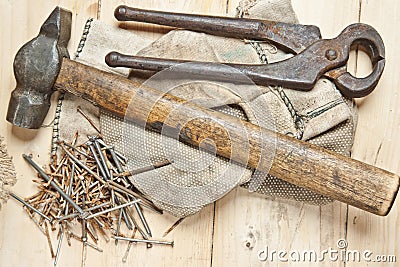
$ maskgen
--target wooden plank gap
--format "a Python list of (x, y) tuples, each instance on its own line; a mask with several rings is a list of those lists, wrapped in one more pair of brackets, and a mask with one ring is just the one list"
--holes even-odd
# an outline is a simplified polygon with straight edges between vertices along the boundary
[(214, 242), (215, 227), (216, 211), (216, 204), (214, 201), (213, 206), (213, 213), (212, 226), (211, 241), (211, 245), (210, 262), (210, 267), (213, 267), (213, 258)]
[(100, 20), (101, 14), (102, 1), (100, 0), (98, 0), (97, 5), (97, 20)]
[[(356, 53), (355, 58), (355, 67), (354, 72), (357, 77), (358, 71), (358, 67), (360, 59), (359, 56), (359, 49), (357, 48), (355, 52)], [(363, 0), (359, 0), (359, 5), (358, 9), (359, 7), (358, 14), (358, 21), (360, 24), (361, 20), (362, 10), (362, 6)]]
[(231, 0), (226, 0), (226, 5), (225, 14), (227, 15), (229, 12), (229, 1)]
[[(344, 241), (345, 239), (347, 243), (348, 232), (349, 228), (348, 230), (349, 213), (349, 205), (346, 205), (346, 211), (344, 227)], [(347, 266), (347, 262), (345, 261), (344, 260), (343, 265), (345, 267)], [(345, 247), (346, 253), (348, 248), (347, 247), (346, 248)]]
[(361, 22), (362, 8), (362, 6), (363, 0), (359, 0), (359, 8), (358, 12), (359, 10), (358, 15), (358, 22)]

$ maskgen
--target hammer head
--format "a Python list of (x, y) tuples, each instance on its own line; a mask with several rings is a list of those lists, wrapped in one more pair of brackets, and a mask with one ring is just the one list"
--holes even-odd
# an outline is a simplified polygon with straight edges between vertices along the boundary
[(70, 36), (72, 13), (57, 6), (44, 23), (41, 28), (39, 35), (21, 47), (14, 59), (14, 73), (17, 84), (15, 89), (12, 93), (10, 100), (6, 119), (14, 125), (25, 128), (36, 129), (40, 128), (50, 107), (50, 98), (53, 92), (53, 85), (57, 77), (61, 67), (63, 57), (69, 57), (67, 46)]

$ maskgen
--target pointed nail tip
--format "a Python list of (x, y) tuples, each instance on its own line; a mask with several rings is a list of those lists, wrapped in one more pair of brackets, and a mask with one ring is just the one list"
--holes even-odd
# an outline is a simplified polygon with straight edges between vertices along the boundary
[(28, 154), (22, 154), (22, 156), (25, 160), (30, 161), (32, 160), (32, 154), (26, 155)]

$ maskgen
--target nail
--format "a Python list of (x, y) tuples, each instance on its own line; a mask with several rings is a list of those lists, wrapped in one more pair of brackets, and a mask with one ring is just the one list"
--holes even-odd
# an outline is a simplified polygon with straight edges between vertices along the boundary
[[(114, 150), (114, 151), (116, 155), (120, 160), (121, 161), (124, 163), (125, 163), (129, 160), (126, 157), (117, 151)], [(108, 146), (107, 145), (102, 139), (101, 139), (99, 138), (97, 139), (100, 145), (106, 148), (110, 147)]]
[[(72, 168), (70, 178), (68, 192), (67, 191), (68, 196), (71, 196), (72, 191), (72, 187), (74, 179), (75, 168), (75, 164), (72, 164)], [(64, 215), (67, 216), (68, 214), (68, 202), (66, 202), (65, 210)]]
[(48, 216), (49, 216), (50, 212), (51, 212), (52, 206), (53, 206), (55, 201), (50, 201), (52, 202), (48, 202), (46, 203), (44, 208), (43, 209), (43, 213)]
[(173, 246), (174, 244), (174, 242), (172, 240), (171, 242), (165, 241), (149, 240), (139, 239), (124, 237), (116, 236), (112, 236), (112, 238), (120, 240), (128, 241), (133, 242), (145, 243), (156, 244), (168, 245)]
[[(124, 171), (124, 170), (120, 161), (117, 156), (115, 152), (114, 147), (106, 147), (110, 153), (110, 154), (115, 165), (117, 169), (118, 173), (123, 173)], [(121, 176), (123, 181), (124, 181), (125, 185), (127, 184), (130, 185), (126, 176)]]
[(79, 136), (79, 132), (77, 131), (76, 131), (70, 143), (74, 146), (75, 145), (77, 140)]
[[(105, 158), (102, 152), (99, 144), (97, 140), (98, 139), (92, 138), (91, 142), (92, 141), (99, 155), (101, 162), (103, 165), (103, 167), (108, 179), (111, 179), (111, 174), (109, 169)], [(89, 139), (90, 141), (90, 138)]]
[(82, 252), (82, 259), (81, 266), (84, 267), (85, 267), (86, 260), (87, 254), (87, 242), (85, 242), (83, 243)]
[(51, 257), (54, 258), (55, 258), (55, 255), (53, 249), (51, 240), (49, 231), (48, 226), (48, 225), (45, 221), (45, 230), (48, 243), (50, 249)]
[[(122, 210), (121, 208), (121, 213), (122, 217), (124, 220), (126, 225), (129, 230), (133, 230), (133, 227), (130, 221), (128, 216), (127, 215), (127, 209), (123, 208)], [(116, 196), (115, 195), (115, 200), (117, 205), (121, 205), (120, 199)], [(133, 204), (136, 205), (137, 205), (137, 203)]]
[(98, 230), (103, 238), (104, 238), (107, 243), (108, 241), (109, 243), (110, 239), (106, 233), (105, 234), (104, 228), (104, 224), (103, 224), (98, 220), (96, 219), (98, 218), (92, 218), (95, 220), (96, 224), (94, 224), (94, 228)]
[(111, 205), (111, 204), (110, 202), (107, 202), (100, 204), (84, 210), (85, 211), (89, 212), (97, 209), (105, 207)]
[(34, 202), (36, 199), (41, 198), (44, 193), (41, 191), (40, 191), (35, 194), (27, 198), (30, 203)]
[(96, 218), (93, 218), (95, 222), (99, 225), (101, 230), (103, 230), (105, 228), (105, 224), (103, 222)]
[(97, 242), (99, 239), (99, 238), (95, 229), (91, 223), (89, 222), (87, 222), (87, 224), (88, 234), (89, 232), (91, 236), (95, 243), (97, 244)]
[[(116, 202), (115, 204), (115, 196), (114, 191), (115, 190), (111, 189), (111, 200), (112, 206), (115, 206)], [(118, 206), (120, 203), (117, 203)]]
[(103, 250), (97, 246), (89, 242), (86, 242), (86, 246), (87, 245), (100, 252), (103, 252)]
[(125, 172), (120, 173), (115, 175), (115, 177), (127, 176), (131, 176), (154, 170), (155, 169), (159, 168), (172, 164), (172, 162), (168, 160), (164, 160), (156, 163), (154, 165), (148, 166)]
[[(69, 246), (73, 245), (71, 243), (71, 239), (70, 230), (66, 230), (65, 233), (65, 234), (67, 241), (68, 246)], [(65, 227), (66, 229), (66, 226)]]
[(125, 210), (127, 215), (131, 220), (133, 223), (135, 227), (139, 232), (143, 238), (147, 240), (148, 238), (146, 234), (141, 228), (136, 221), (129, 209), (128, 208)]
[(100, 172), (100, 173), (104, 180), (107, 180), (108, 178), (108, 177), (104, 169), (103, 165), (100, 160), (95, 149), (94, 145), (92, 141), (90, 141), (86, 143), (91, 151), (98, 168)]
[(81, 109), (79, 105), (77, 108), (77, 112), (79, 112), (91, 125), (98, 133), (101, 133), (100, 129), (98, 127), (94, 122), (88, 115), (84, 113), (82, 109)]
[[(125, 262), (127, 261), (127, 259), (131, 246), (133, 243), (134, 242), (129, 242), (123, 258), (122, 261)], [(137, 229), (136, 227), (133, 231), (133, 233), (131, 237), (132, 238), (134, 238), (137, 230)]]
[(166, 236), (181, 223), (184, 219), (185, 218), (181, 218), (177, 220), (170, 228), (166, 230), (162, 237), (164, 238)]
[[(96, 245), (98, 241), (93, 234), (93, 233), (90, 229), (89, 231), (88, 222), (86, 223), (87, 229), (87, 233), (89, 237), (93, 240)], [(89, 239), (88, 237), (87, 243), (89, 243)]]
[(71, 231), (69, 231), (70, 236), (76, 240), (80, 242), (82, 242), (82, 238), (77, 235)]
[[(96, 182), (92, 182), (89, 187), (89, 189), (91, 189), (98, 184), (98, 181), (94, 181)], [(92, 191), (93, 191), (93, 190), (92, 189)]]
[(133, 205), (133, 204), (138, 202), (141, 200), (134, 200), (136, 201), (131, 201), (131, 202), (120, 205), (109, 209), (98, 212), (99, 213), (92, 214), (86, 217), (85, 219), (90, 219), (103, 214), (119, 209), (129, 206)]
[[(122, 217), (123, 209), (121, 209), (118, 217), (117, 228), (116, 232), (117, 234), (118, 235), (119, 235), (121, 223)], [(118, 245), (118, 241), (116, 238), (115, 243), (115, 245)]]
[(63, 165), (64, 164), (66, 159), (68, 158), (64, 155), (58, 164), (56, 170), (55, 168), (54, 173), (58, 173), (60, 169)]
[(60, 225), (60, 229), (61, 233), (59, 239), (56, 255), (54, 262), (54, 266), (56, 266), (59, 258), (62, 242), (64, 233), (64, 229), (61, 223)]
[[(147, 234), (151, 237), (152, 237), (152, 234), (147, 222), (145, 218), (139, 205), (137, 203), (134, 205), (136, 210), (138, 213), (140, 219), (144, 227)], [(133, 198), (134, 200), (137, 198)]]
[[(82, 218), (82, 241), (85, 243), (87, 240), (86, 222), (86, 219), (84, 218)], [(82, 196), (82, 208), (85, 208), (85, 196)]]
[(89, 159), (93, 159), (93, 157), (77, 148), (77, 147), (71, 145), (65, 142), (63, 142), (64, 145), (72, 149), (82, 155)]
[(15, 199), (21, 203), (25, 206), (38, 214), (50, 222), (52, 222), (52, 219), (51, 219), (40, 211), (32, 206), (32, 205), (25, 201), (23, 199), (11, 192), (10, 195)]

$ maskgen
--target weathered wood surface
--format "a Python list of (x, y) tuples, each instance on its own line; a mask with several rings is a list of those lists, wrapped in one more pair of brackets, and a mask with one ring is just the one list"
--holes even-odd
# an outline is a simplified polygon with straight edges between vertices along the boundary
[[(87, 266), (264, 266), (290, 266), (287, 262), (262, 262), (257, 259), (258, 251), (266, 246), (271, 250), (315, 250), (319, 252), (330, 247), (337, 249), (337, 239), (346, 239), (350, 250), (370, 250), (376, 255), (397, 255), (397, 262), (400, 260), (399, 229), (400, 221), (397, 200), (390, 214), (383, 218), (347, 206), (338, 202), (322, 207), (311, 206), (289, 201), (265, 199), (256, 195), (252, 195), (242, 189), (236, 189), (214, 205), (208, 206), (198, 214), (184, 220), (169, 236), (176, 244), (174, 248), (154, 247), (150, 250), (136, 244), (132, 249), (126, 264), (121, 262), (126, 245), (101, 244), (105, 251), (102, 255), (89, 249)], [(359, 124), (353, 153), (354, 157), (396, 173), (400, 173), (399, 130), (400, 112), (399, 108), (400, 98), (397, 92), (399, 84), (397, 63), (400, 59), (398, 47), (399, 39), (395, 30), (398, 23), (399, 4), (394, 0), (377, 1), (345, 0), (324, 1), (314, 0), (293, 0), (293, 5), (302, 23), (319, 25), (324, 37), (334, 37), (348, 24), (359, 21), (369, 23), (381, 33), (387, 48), (387, 67), (381, 82), (373, 94), (359, 102)], [(73, 31), (69, 49), (73, 52), (78, 42), (86, 17), (91, 16), (113, 24), (113, 9), (121, 3), (142, 8), (218, 15), (233, 11), (239, 0), (203, 1), (166, 1), (162, 0), (142, 1), (136, 0), (122, 1), (34, 1), (14, 1), (1, 1), (0, 8), (2, 29), (1, 34), (1, 97), (0, 114), (5, 114), (9, 95), (15, 84), (11, 66), (15, 54), (20, 45), (37, 34), (41, 24), (57, 3), (74, 12)], [(0, 266), (48, 266), (52, 264), (46, 239), (28, 218), (19, 204), (10, 200), (0, 213)], [(0, 133), (6, 137), (9, 151), (14, 157), (19, 180), (14, 190), (21, 195), (30, 195), (34, 190), (33, 173), (22, 160), (21, 153), (33, 153), (37, 161), (43, 165), (47, 160), (51, 133), (51, 128), (42, 129), (38, 132), (13, 128), (3, 120), (0, 124)], [(81, 248), (76, 242), (72, 247), (63, 246), (59, 266), (76, 266), (80, 264)], [(155, 236), (160, 236), (176, 219), (169, 215), (161, 216), (146, 213)], [(165, 32), (165, 28), (150, 25), (121, 23), (122, 27), (141, 30), (144, 37), (155, 38)], [(350, 69), (359, 74), (367, 73), (370, 64), (360, 55), (350, 65)], [(323, 263), (296, 263), (296, 266), (346, 266), (344, 262), (327, 260)], [(398, 263), (367, 263), (360, 261), (359, 266), (397, 266)], [(354, 263), (347, 263), (347, 266), (358, 266)], [(49, 115), (47, 122), (53, 120)]]

